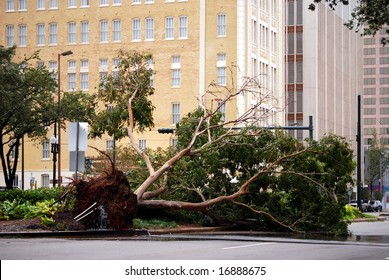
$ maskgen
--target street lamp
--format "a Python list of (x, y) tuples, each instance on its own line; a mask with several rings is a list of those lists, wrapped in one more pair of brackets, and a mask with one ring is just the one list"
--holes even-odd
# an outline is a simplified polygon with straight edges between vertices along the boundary
[(58, 160), (58, 186), (60, 186), (62, 180), (61, 179), (61, 129), (60, 112), (61, 114), (60, 105), (60, 87), (61, 83), (60, 78), (60, 60), (61, 56), (67, 56), (72, 54), (74, 53), (70, 50), (60, 53), (59, 52), (57, 58), (58, 74), (58, 120), (57, 118), (58, 130), (57, 148)]
[(56, 165), (58, 149), (58, 139), (56, 134), (57, 126), (56, 121), (54, 121), (54, 134), (50, 139), (51, 148), (51, 152), (53, 155), (53, 187), (55, 187), (56, 183)]

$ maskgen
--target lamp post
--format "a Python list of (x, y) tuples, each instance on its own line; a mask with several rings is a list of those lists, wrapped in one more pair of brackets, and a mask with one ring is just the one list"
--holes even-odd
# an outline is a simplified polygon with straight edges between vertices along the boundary
[(58, 149), (58, 141), (57, 134), (56, 129), (57, 131), (57, 124), (55, 120), (54, 123), (54, 134), (50, 139), (51, 148), (51, 152), (53, 155), (53, 187), (55, 187), (56, 183), (56, 165)]
[(60, 186), (62, 180), (61, 179), (61, 126), (60, 115), (61, 111), (60, 106), (60, 91), (61, 93), (60, 87), (61, 83), (60, 78), (60, 60), (61, 56), (67, 56), (72, 54), (74, 53), (70, 50), (60, 53), (59, 52), (57, 58), (58, 74), (58, 120), (57, 118), (58, 130), (57, 148), (58, 160), (58, 186)]

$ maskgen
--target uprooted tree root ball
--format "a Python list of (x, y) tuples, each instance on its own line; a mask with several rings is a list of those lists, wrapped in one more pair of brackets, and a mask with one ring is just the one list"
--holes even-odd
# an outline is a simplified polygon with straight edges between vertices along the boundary
[(131, 190), (125, 174), (118, 170), (112, 167), (112, 171), (98, 177), (92, 178), (85, 180), (82, 179), (74, 180), (71, 185), (75, 186), (75, 192), (76, 200), (73, 211), (75, 220), (79, 220), (89, 229), (109, 229), (122, 230), (132, 228), (132, 222), (137, 213), (137, 197)]

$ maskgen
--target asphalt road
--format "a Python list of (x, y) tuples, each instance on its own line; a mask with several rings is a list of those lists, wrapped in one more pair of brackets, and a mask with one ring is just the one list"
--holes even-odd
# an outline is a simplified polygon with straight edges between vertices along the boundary
[(383, 246), (353, 243), (349, 244), (311, 243), (258, 242), (252, 241), (217, 240), (152, 241), (138, 240), (77, 240), (55, 239), (9, 239), (0, 241), (0, 259), (5, 260), (31, 259), (36, 260), (129, 260), (133, 259), (154, 260), (164, 260), (168, 259), (181, 260), (286, 260), (380, 260), (389, 259), (389, 246)]
[(353, 223), (350, 227), (353, 237), (346, 241), (303, 240), (283, 237), (227, 234), (221, 235), (162, 235), (140, 238), (104, 239), (94, 239), (86, 240), (51, 238), (23, 239), (0, 239), (0, 259), (5, 260), (138, 260), (164, 260), (168, 259), (179, 260), (382, 260), (389, 259), (389, 221), (370, 223)]

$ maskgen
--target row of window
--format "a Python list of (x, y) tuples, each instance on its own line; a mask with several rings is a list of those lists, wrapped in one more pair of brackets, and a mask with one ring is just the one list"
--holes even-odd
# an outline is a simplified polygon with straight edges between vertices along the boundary
[[(364, 48), (364, 55), (376, 55), (377, 51), (377, 48)], [(384, 55), (389, 54), (389, 47), (379, 47), (379, 53), (380, 55)]]
[[(364, 95), (375, 95), (377, 93), (377, 89), (374, 87), (370, 88), (364, 88)], [(379, 90), (379, 94), (389, 94), (389, 87), (380, 87)]]
[[(78, 41), (83, 44), (90, 44), (90, 26), (89, 21), (82, 21), (77, 28), (77, 22), (67, 22), (67, 44), (76, 44)], [(142, 37), (147, 41), (154, 40), (155, 28), (155, 21), (153, 17), (144, 19), (144, 33), (142, 36), (142, 21), (139, 17), (131, 20), (132, 41), (141, 41)], [(44, 23), (40, 23), (36, 25), (36, 45), (41, 46), (46, 45), (47, 35), (48, 32), (48, 45), (58, 45), (58, 35), (59, 31), (58, 24), (55, 22), (48, 24), (48, 31)], [(168, 15), (165, 19), (165, 40), (174, 40), (176, 35), (175, 32), (176, 18)], [(177, 18), (178, 24), (178, 39), (187, 39), (189, 24), (188, 16), (182, 15)], [(101, 20), (99, 23), (99, 41), (102, 43), (107, 43), (110, 41), (109, 34), (109, 20)], [(111, 41), (116, 42), (121, 42), (122, 23), (120, 19), (114, 19), (111, 24), (112, 36)], [(227, 35), (227, 27), (226, 14), (222, 13), (217, 15), (217, 36), (222, 37)], [(18, 27), (18, 39), (17, 46), (22, 47), (27, 46), (27, 25), (21, 23)], [(15, 25), (6, 25), (6, 45), (11, 46), (15, 45)], [(76, 34), (78, 29), (80, 34)], [(79, 39), (77, 40), (78, 35)]]
[[(227, 59), (225, 53), (219, 53), (217, 56), (216, 66), (217, 70), (217, 78), (216, 80), (219, 85), (227, 85)], [(181, 87), (181, 56), (175, 54), (171, 59), (171, 87)], [(73, 91), (77, 89), (77, 64), (76, 60), (67, 60), (67, 91)], [(89, 60), (84, 59), (80, 61), (79, 77), (80, 81), (80, 90), (88, 91), (89, 87)], [(101, 80), (108, 76), (109, 63), (108, 59), (99, 59), (99, 76)], [(117, 74), (117, 67), (120, 63), (119, 59), (113, 59), (111, 71), (113, 76)], [(57, 61), (53, 61), (49, 61), (48, 69), (54, 73), (57, 71)], [(150, 70), (154, 68), (154, 61), (149, 61)], [(152, 77), (152, 87), (154, 82), (154, 77)]]
[[(364, 75), (376, 75), (378, 73), (377, 69), (377, 68), (369, 68), (364, 68)], [(379, 69), (379, 74), (383, 75), (388, 74), (389, 74), (389, 67), (381, 67), (380, 69), (379, 67), (378, 70)]]
[[(90, 41), (90, 25), (88, 21), (83, 21), (79, 23), (79, 42), (83, 44), (88, 44)], [(178, 35), (179, 39), (188, 39), (188, 16), (179, 16), (178, 21)], [(172, 40), (175, 38), (175, 18), (170, 16), (165, 18), (165, 39)], [(57, 23), (48, 23), (48, 45), (58, 45), (58, 33), (59, 31)], [(46, 33), (47, 33), (45, 24), (40, 23), (36, 25), (36, 45), (41, 46), (46, 44)], [(69, 22), (67, 28), (67, 44), (77, 44), (77, 22)], [(112, 21), (112, 36), (111, 40), (114, 42), (120, 42), (122, 38), (121, 34), (122, 26), (120, 18)], [(101, 20), (99, 24), (100, 43), (105, 43), (109, 41), (109, 24), (108, 20)], [(144, 40), (154, 40), (154, 30), (155, 26), (153, 18), (146, 18), (145, 21)], [(141, 41), (141, 19), (137, 18), (132, 19), (132, 41)], [(18, 26), (18, 40), (17, 45), (21, 47), (27, 46), (27, 26), (23, 24)], [(15, 44), (15, 29), (14, 25), (6, 25), (6, 42), (7, 46), (11, 46)]]
[[(21, 11), (27, 11), (27, 0), (6, 0), (6, 12), (12, 12), (16, 10)], [(81, 7), (89, 7), (90, 4), (90, 0), (68, 0), (68, 5), (67, 3), (68, 8), (77, 8), (77, 4)], [(113, 5), (121, 5), (123, 0), (98, 0), (101, 7), (107, 6), (111, 3)], [(42, 10), (46, 9), (46, 0), (36, 0), (36, 10)], [(48, 7), (50, 9), (58, 9), (58, 4), (59, 0), (49, 0)], [(155, 0), (143, 0), (145, 4), (151, 4), (155, 3)], [(132, 4), (141, 4), (142, 0), (137, 0), (132, 0)], [(165, 3), (175, 2), (175, 0), (164, 0)], [(178, 2), (186, 2), (189, 0), (178, 0)], [(95, 1), (97, 0), (92, 0)]]
[[(364, 65), (376, 65), (377, 63), (377, 59), (375, 58), (364, 58)], [(379, 64), (389, 64), (389, 57), (380, 57), (379, 60)]]
[[(378, 80), (378, 79), (374, 78), (364, 78), (364, 85), (376, 85), (376, 84)], [(379, 78), (379, 84), (383, 85), (384, 84), (389, 84), (389, 77), (382, 77), (380, 78)]]
[[(364, 101), (364, 105), (376, 105), (377, 101), (377, 99), (375, 98), (364, 98), (363, 101)], [(379, 99), (379, 104), (389, 104), (389, 97), (383, 97)]]

